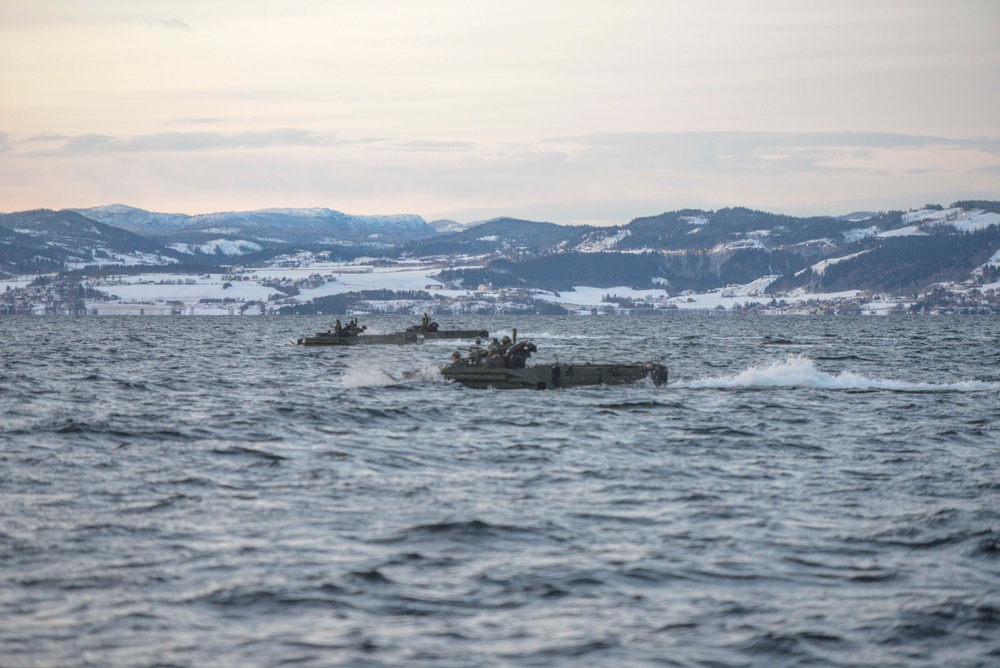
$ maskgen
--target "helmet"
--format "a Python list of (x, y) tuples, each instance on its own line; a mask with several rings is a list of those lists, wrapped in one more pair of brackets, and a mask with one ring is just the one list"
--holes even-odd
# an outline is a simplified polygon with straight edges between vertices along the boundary
[(509, 336), (503, 336), (501, 341), (503, 342), (501, 343), (507, 344), (511, 343), (511, 340)]

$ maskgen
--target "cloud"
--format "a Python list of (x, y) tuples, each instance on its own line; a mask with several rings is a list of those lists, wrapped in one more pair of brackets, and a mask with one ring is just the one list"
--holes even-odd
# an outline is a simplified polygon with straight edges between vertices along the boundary
[(0, 132), (0, 152), (6, 152), (10, 150), (11, 146), (8, 134), (4, 132)]
[(152, 22), (151, 25), (163, 27), (168, 29), (185, 31), (187, 32), (191, 32), (191, 28), (184, 22), (174, 19), (163, 19)]
[(66, 150), (73, 152), (97, 152), (110, 145), (114, 142), (114, 138), (106, 135), (94, 134), (87, 134), (71, 138), (65, 145)]
[(68, 140), (64, 147), (65, 152), (95, 154), (149, 152), (180, 152), (237, 148), (260, 148), (290, 146), (316, 146), (334, 142), (308, 131), (295, 129), (273, 129), (265, 131), (255, 131), (231, 134), (211, 132), (167, 132), (122, 139), (100, 134), (79, 135)]
[(412, 151), (468, 151), (475, 148), (475, 144), (470, 142), (458, 141), (440, 141), (413, 140), (409, 141), (392, 142), (389, 148)]
[(878, 175), (886, 172), (877, 167), (876, 152), (890, 150), (977, 150), (991, 154), (1000, 148), (1000, 139), (992, 138), (961, 139), (931, 136), (865, 132), (762, 133), (758, 132), (681, 132), (677, 133), (607, 133), (545, 139), (544, 143), (566, 153), (580, 163), (599, 161), (605, 163), (635, 164), (643, 163), (668, 170), (702, 173), (744, 173), (767, 174), (797, 173)]
[[(275, 128), (250, 132), (223, 132), (221, 126), (174, 126), (177, 131), (131, 136), (109, 134), (41, 135), (28, 139), (0, 133), (0, 145), (10, 151), (0, 155), (0, 182), (28, 179), (27, 186), (0, 188), (0, 195), (22, 208), (134, 199), (142, 204), (155, 196), (174, 209), (264, 208), (270, 206), (327, 206), (352, 212), (416, 212), (466, 220), (508, 215), (561, 223), (620, 223), (651, 213), (689, 207), (746, 206), (785, 213), (812, 214), (869, 209), (907, 208), (925, 201), (990, 198), (1000, 174), (1000, 162), (986, 152), (998, 140), (874, 133), (761, 133), (739, 132), (611, 133), (556, 137), (532, 141), (448, 141), (448, 136), (365, 135), (345, 139), (326, 129)], [(925, 192), (928, 182), (947, 195), (935, 196)]]
[(45, 133), (31, 136), (24, 139), (23, 142), (40, 142), (63, 141), (70, 139), (70, 137), (66, 135), (50, 133)]
[(197, 118), (180, 118), (171, 122), (183, 125), (204, 125), (221, 123), (226, 121), (227, 119), (222, 118), (204, 117)]
[(939, 168), (915, 168), (911, 169), (904, 170), (904, 173), (910, 175), (920, 175), (937, 173), (941, 173), (947, 171)]
[(646, 147), (653, 150), (691, 144), (703, 146), (728, 147), (748, 149), (833, 147), (860, 149), (919, 148), (934, 146), (989, 149), (1000, 148), (1000, 138), (971, 138), (965, 139), (889, 133), (860, 132), (684, 132), (668, 133), (605, 133), (546, 139), (547, 143), (574, 143), (594, 147), (614, 148), (621, 147)]

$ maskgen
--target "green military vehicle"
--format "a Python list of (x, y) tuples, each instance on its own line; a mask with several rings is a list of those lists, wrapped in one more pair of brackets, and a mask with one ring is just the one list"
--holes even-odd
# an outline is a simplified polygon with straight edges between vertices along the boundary
[(633, 383), (647, 379), (657, 386), (667, 384), (668, 372), (664, 365), (651, 362), (632, 364), (558, 363), (527, 366), (526, 361), (537, 348), (531, 341), (516, 342), (516, 329), (512, 340), (507, 337), (501, 342), (495, 341), (485, 348), (472, 347), (467, 358), (457, 352), (452, 355), (452, 363), (442, 368), (441, 373), (444, 377), (471, 388), (522, 389), (551, 389), (604, 384), (608, 385)]
[(489, 337), (489, 332), (486, 330), (442, 330), (437, 322), (432, 321), (429, 316), (425, 313), (420, 324), (412, 326), (406, 329), (404, 333), (414, 333), (426, 339), (484, 339)]
[(380, 335), (366, 334), (367, 326), (359, 326), (355, 319), (343, 326), (337, 318), (334, 328), (325, 332), (319, 332), (313, 337), (305, 337), (298, 339), (297, 344), (307, 346), (334, 346), (380, 344), (409, 344), (418, 343), (420, 340), (417, 334), (409, 331), (405, 332)]

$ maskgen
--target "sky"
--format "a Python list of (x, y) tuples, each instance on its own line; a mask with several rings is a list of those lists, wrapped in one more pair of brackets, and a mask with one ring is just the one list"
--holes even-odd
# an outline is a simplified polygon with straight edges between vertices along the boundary
[(160, 212), (192, 214), (276, 207), (325, 207), (357, 215), (408, 213), (467, 222), (508, 216), (566, 224), (615, 224), (676, 209), (738, 206), (796, 215), (838, 215), (863, 210), (912, 209), (964, 199), (1000, 199), (1000, 0), (509, 0), (501, 3), (472, 0), (0, 0), (0, 212), (123, 204)]

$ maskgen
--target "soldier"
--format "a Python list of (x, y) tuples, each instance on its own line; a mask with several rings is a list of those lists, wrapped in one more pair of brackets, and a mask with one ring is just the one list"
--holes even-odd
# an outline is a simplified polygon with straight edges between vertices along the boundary
[(512, 368), (525, 368), (527, 359), (530, 357), (531, 353), (537, 351), (536, 346), (530, 342), (523, 341), (513, 346), (512, 346), (508, 353), (509, 366)]
[(339, 318), (337, 318), (335, 322), (335, 328), (334, 328), (336, 336), (341, 336), (343, 332), (343, 329), (342, 324)]
[(451, 356), (451, 366), (458, 366), (462, 365), (462, 359), (460, 351), (454, 351)]

